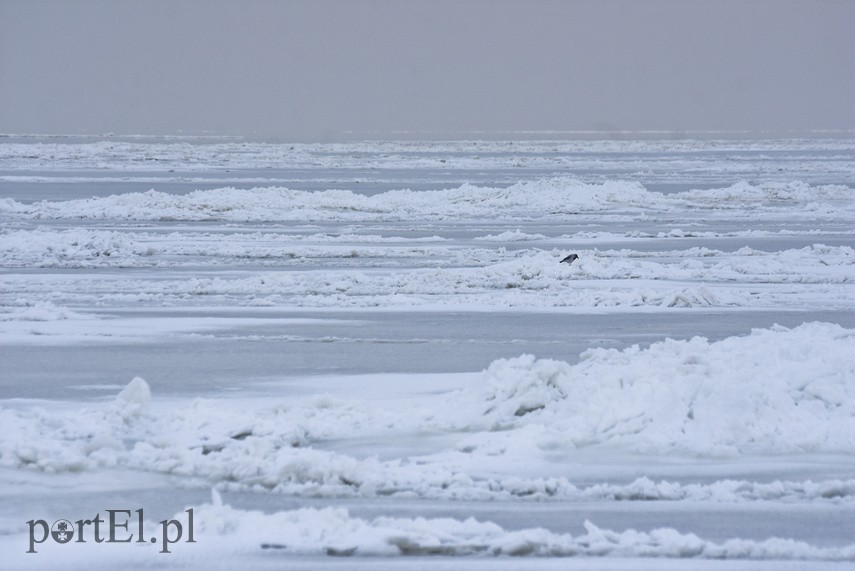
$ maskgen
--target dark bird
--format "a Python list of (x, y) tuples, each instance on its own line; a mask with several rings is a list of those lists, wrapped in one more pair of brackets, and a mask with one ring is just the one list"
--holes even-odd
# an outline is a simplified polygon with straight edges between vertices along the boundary
[(573, 263), (574, 261), (578, 259), (578, 255), (574, 253), (569, 255), (562, 259), (559, 263), (568, 263), (568, 265)]

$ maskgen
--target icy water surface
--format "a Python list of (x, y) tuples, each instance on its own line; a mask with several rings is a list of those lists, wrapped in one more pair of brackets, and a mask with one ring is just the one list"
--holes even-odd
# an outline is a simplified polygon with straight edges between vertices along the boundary
[[(88, 567), (96, 560), (131, 566), (328, 567), (654, 568), (834, 567), (855, 562), (855, 200), (855, 143), (847, 140), (377, 143), (334, 145), (273, 145), (235, 141), (22, 139), (0, 139), (0, 492), (0, 540), (13, 568)], [(78, 520), (111, 509), (145, 510), (147, 536), (192, 506), (196, 543), (177, 541), (167, 555), (154, 543), (44, 542), (27, 555), (29, 520)], [(558, 263), (571, 251), (580, 256), (572, 265)]]

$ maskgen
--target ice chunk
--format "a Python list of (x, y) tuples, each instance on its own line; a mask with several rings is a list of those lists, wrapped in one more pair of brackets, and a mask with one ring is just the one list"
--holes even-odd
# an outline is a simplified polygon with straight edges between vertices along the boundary
[(139, 417), (148, 412), (151, 404), (151, 394), (149, 385), (145, 380), (139, 377), (135, 377), (128, 384), (117, 396), (114, 402), (115, 406), (124, 420), (129, 421)]

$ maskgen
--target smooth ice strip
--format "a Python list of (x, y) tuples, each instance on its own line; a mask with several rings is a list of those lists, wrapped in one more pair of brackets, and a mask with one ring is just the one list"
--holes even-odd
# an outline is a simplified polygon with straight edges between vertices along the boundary
[[(192, 336), (209, 335), (213, 332), (257, 326), (284, 325), (301, 325), (309, 323), (337, 324), (336, 320), (289, 317), (266, 317), (262, 318), (235, 316), (225, 317), (172, 316), (168, 317), (127, 316), (113, 317), (78, 312), (46, 302), (22, 302), (8, 307), (0, 306), (0, 346), (35, 345), (122, 344), (161, 341), (179, 336)], [(243, 339), (256, 339), (261, 337), (249, 335)]]

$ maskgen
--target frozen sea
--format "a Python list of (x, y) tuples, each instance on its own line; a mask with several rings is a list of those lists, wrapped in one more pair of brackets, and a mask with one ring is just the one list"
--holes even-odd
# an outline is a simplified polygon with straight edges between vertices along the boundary
[[(855, 140), (396, 142), (273, 144), (223, 138), (92, 138), (3, 136), (0, 140), (0, 540), (5, 569), (90, 568), (93, 563), (139, 568), (640, 569), (850, 568), (855, 556)], [(143, 511), (143, 538), (133, 523), (114, 529), (116, 541), (97, 542), (92, 527), (75, 523), (112, 510)], [(45, 532), (61, 519), (75, 524), (75, 540), (64, 544)], [(185, 521), (183, 536), (167, 546), (158, 532), (166, 520)], [(558, 262), (570, 252), (580, 257), (570, 265)]]

